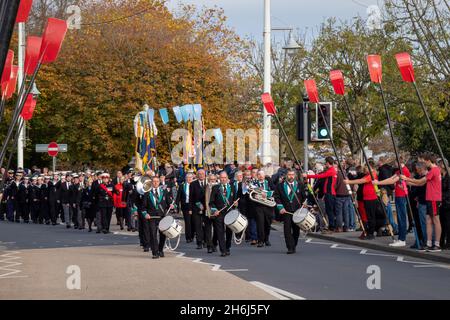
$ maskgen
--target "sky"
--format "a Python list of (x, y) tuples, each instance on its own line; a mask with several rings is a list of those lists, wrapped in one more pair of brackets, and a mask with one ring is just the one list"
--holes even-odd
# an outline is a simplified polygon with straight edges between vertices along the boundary
[[(320, 24), (328, 17), (335, 17), (338, 19), (349, 20), (358, 15), (367, 18), (367, 8), (372, 5), (376, 5), (380, 0), (271, 0), (271, 9), (272, 27), (292, 27), (297, 30), (301, 35), (306, 34), (309, 39)], [(253, 39), (262, 41), (263, 33), (263, 26), (264, 0), (169, 0), (169, 8), (175, 8), (178, 3), (194, 4), (201, 7), (205, 5), (211, 7), (216, 5), (224, 9), (225, 14), (228, 18), (228, 25), (234, 29), (242, 37), (249, 37)], [(275, 31), (273, 37), (286, 37), (283, 33)]]

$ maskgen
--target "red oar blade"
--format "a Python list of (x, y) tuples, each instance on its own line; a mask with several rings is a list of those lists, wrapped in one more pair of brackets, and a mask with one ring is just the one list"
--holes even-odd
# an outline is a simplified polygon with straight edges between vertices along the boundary
[(20, 0), (20, 2), (16, 18), (16, 23), (26, 22), (28, 18), (32, 5), (33, 0)]
[(345, 95), (345, 90), (344, 79), (343, 74), (341, 70), (334, 70), (330, 72), (330, 79), (333, 86), (334, 90), (337, 95)]
[(6, 58), (4, 67), (1, 79), (1, 83), (2, 85), (9, 82), (11, 75), (12, 68), (14, 56), (14, 51), (10, 50), (8, 50), (7, 56)]
[(411, 57), (408, 53), (405, 52), (403, 53), (396, 54), (396, 58), (398, 67), (401, 73), (402, 77), (405, 82), (415, 82), (414, 70)]
[(32, 75), (37, 65), (39, 59), (39, 55), (42, 41), (42, 37), (30, 36), (27, 39), (26, 51), (25, 62), (25, 70), (27, 75)]
[(36, 104), (37, 101), (33, 98), (33, 94), (29, 94), (24, 104), (24, 106), (21, 115), (24, 120), (28, 121), (32, 118), (34, 110), (35, 110)]
[(382, 79), (382, 67), (381, 56), (379, 55), (368, 55), (367, 60), (371, 81), (375, 83), (381, 83)]
[(276, 113), (276, 108), (274, 104), (274, 102), (270, 94), (268, 93), (264, 93), (261, 97), (261, 99), (268, 114), (275, 115)]
[(309, 80), (305, 80), (304, 83), (307, 93), (309, 97), (310, 102), (314, 103), (318, 103), (320, 102), (319, 98), (318, 91), (315, 80), (313, 79), (307, 79)]
[(55, 61), (61, 48), (65, 35), (67, 31), (67, 22), (64, 20), (53, 18), (49, 18), (43, 33), (42, 42), (40, 49), (40, 57), (42, 57), (42, 63), (46, 64)]
[(5, 97), (6, 99), (10, 99), (13, 95), (16, 89), (17, 84), (18, 72), (18, 66), (12, 66), (11, 77), (8, 83), (7, 82), (5, 86), (6, 88), (6, 93)]

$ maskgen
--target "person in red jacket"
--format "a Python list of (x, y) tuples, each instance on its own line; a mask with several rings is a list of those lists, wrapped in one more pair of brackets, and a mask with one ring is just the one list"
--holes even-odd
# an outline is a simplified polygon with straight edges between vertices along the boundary
[(119, 220), (120, 228), (122, 231), (124, 228), (124, 220), (126, 213), (126, 198), (125, 200), (126, 193), (124, 192), (124, 188), (123, 183), (125, 179), (123, 176), (116, 185), (115, 183), (114, 189), (113, 200), (117, 218)]
[(337, 225), (335, 219), (336, 221), (335, 206), (337, 172), (334, 166), (334, 160), (332, 157), (328, 157), (325, 159), (326, 163), (325, 166), (326, 170), (322, 173), (313, 175), (303, 174), (303, 177), (310, 179), (310, 178), (319, 179), (325, 179), (323, 189), (325, 205), (325, 209), (328, 217), (329, 223), (329, 228), (331, 231), (342, 232), (342, 225)]

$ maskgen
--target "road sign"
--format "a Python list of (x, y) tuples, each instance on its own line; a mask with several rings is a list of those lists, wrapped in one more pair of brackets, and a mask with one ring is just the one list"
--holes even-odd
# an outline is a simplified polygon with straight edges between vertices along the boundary
[(55, 157), (57, 156), (59, 151), (59, 147), (57, 143), (55, 142), (51, 142), (48, 146), (47, 151), (50, 157)]
[[(36, 144), (35, 148), (35, 152), (42, 153), (48, 153), (48, 148), (49, 144)], [(68, 147), (67, 144), (58, 144), (59, 152), (66, 152), (68, 151)]]

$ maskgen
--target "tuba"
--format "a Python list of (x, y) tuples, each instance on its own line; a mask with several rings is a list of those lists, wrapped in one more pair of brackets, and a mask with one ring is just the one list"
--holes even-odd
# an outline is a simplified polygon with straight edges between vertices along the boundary
[(151, 178), (147, 176), (139, 176), (134, 178), (136, 183), (136, 191), (141, 195), (143, 195), (151, 190)]
[(261, 188), (250, 185), (249, 188), (249, 199), (255, 202), (272, 208), (276, 206), (276, 203), (273, 197), (267, 197), (267, 193), (266, 191), (261, 189)]

